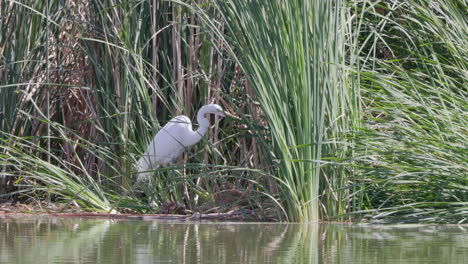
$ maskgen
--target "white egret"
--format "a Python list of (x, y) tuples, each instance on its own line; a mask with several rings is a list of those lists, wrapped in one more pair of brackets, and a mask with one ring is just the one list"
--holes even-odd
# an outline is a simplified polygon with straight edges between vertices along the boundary
[(218, 104), (207, 104), (200, 108), (197, 115), (197, 120), (199, 124), (199, 128), (193, 132), (191, 120), (188, 117), (183, 115), (172, 118), (156, 135), (147, 148), (145, 152), (138, 161), (137, 165), (138, 177), (137, 181), (148, 178), (149, 174), (147, 171), (169, 163), (174, 163), (178, 157), (182, 154), (184, 150), (200, 141), (207, 132), (209, 127), (209, 120), (207, 115), (212, 114), (223, 117), (226, 115), (223, 110)]

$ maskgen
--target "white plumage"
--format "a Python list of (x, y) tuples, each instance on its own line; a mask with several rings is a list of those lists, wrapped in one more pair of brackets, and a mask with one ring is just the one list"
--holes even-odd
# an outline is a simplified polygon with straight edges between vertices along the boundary
[(199, 128), (193, 132), (191, 120), (188, 117), (183, 115), (172, 118), (156, 135), (150, 143), (145, 152), (138, 161), (136, 168), (138, 172), (138, 181), (148, 177), (149, 175), (148, 170), (154, 169), (166, 164), (175, 162), (178, 157), (182, 154), (185, 149), (199, 142), (209, 129), (209, 120), (206, 115), (213, 114), (220, 116), (225, 116), (222, 108), (216, 104), (208, 104), (199, 109), (197, 116), (197, 120), (199, 124)]

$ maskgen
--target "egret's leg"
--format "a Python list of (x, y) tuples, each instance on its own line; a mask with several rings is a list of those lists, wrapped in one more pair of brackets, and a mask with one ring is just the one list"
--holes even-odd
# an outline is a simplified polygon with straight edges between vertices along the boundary
[[(153, 187), (151, 178), (152, 178), (149, 174), (147, 177), (147, 184), (145, 188), (149, 188), (149, 194), (148, 192), (149, 197), (148, 202), (148, 209), (151, 213), (153, 209), (154, 197), (154, 189)], [(152, 172), (151, 175), (155, 173), (153, 172)]]
[[(171, 163), (171, 180), (174, 180), (175, 174), (175, 163), (173, 160)], [(174, 196), (177, 196), (176, 194), (178, 193), (176, 192), (174, 192)], [(174, 191), (176, 191), (175, 189)]]
[(184, 181), (182, 187), (183, 185), (183, 196), (185, 200), (185, 204), (188, 206), (190, 206), (190, 198), (188, 188), (186, 176), (186, 165), (184, 161), (183, 167), (184, 165), (183, 169)]
[(148, 211), (152, 211), (153, 207), (154, 208), (153, 204), (155, 203), (155, 195), (156, 191), (153, 185), (152, 180), (152, 175), (154, 175), (155, 171), (152, 171), (159, 168), (159, 166), (156, 167), (147, 169), (150, 171), (146, 172), (140, 173), (135, 184), (134, 183), (134, 187), (139, 186), (140, 188), (147, 197), (147, 203)]
[(174, 173), (175, 167), (175, 162), (171, 162), (171, 176), (173, 180), (175, 173), (175, 171)]
[[(176, 188), (178, 189), (182, 192), (182, 196), (177, 197), (177, 199), (178, 199), (182, 198), (186, 203), (187, 204), (189, 203), (190, 199), (188, 191), (188, 187), (186, 183), (184, 182), (183, 181), (180, 185), (178, 184)], [(172, 162), (171, 165), (171, 176), (173, 180), (175, 176), (175, 162)], [(177, 192), (173, 194), (177, 195), (176, 196), (178, 195)], [(184, 170), (185, 168), (185, 162), (184, 164)], [(176, 189), (175, 191), (177, 191)]]
[[(154, 211), (152, 210), (155, 209), (157, 205), (156, 199), (156, 195), (158, 191), (156, 187), (153, 184), (152, 177), (149, 177), (148, 180), (148, 185), (150, 189), (150, 193), (149, 206), (150, 211)], [(155, 175), (155, 173), (161, 173), (158, 171), (154, 171), (153, 170), (152, 175)], [(160, 168), (159, 164), (155, 169), (156, 170)]]

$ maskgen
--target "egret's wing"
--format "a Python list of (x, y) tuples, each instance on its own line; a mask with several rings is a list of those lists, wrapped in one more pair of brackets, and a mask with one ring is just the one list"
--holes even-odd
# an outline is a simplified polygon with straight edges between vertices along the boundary
[(191, 123), (189, 118), (185, 116), (177, 116), (170, 120), (156, 135), (147, 147), (147, 149), (138, 162), (138, 171), (142, 172), (173, 161), (183, 152), (185, 147), (183, 143), (185, 134), (191, 130)]

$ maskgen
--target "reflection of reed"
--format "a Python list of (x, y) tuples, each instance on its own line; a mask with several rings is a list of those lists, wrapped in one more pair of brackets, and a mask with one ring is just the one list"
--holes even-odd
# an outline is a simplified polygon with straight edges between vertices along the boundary
[(161, 262), (180, 263), (377, 263), (394, 263), (404, 259), (413, 260), (418, 259), (420, 263), (461, 263), (468, 258), (468, 239), (466, 227), (460, 226), (432, 226), (422, 225), (386, 226), (338, 224), (333, 225), (303, 224), (283, 224), (207, 223), (107, 220), (91, 220), (47, 218), (37, 219), (0, 219), (0, 263), (26, 264), (57, 263), (155, 263)]
[(179, 223), (167, 223), (153, 222), (149, 232), (150, 236), (145, 244), (134, 243), (133, 247), (146, 246), (153, 249), (153, 254), (150, 259), (157, 259), (161, 261), (170, 261), (174, 263), (293, 263), (298, 261), (309, 263), (317, 263), (318, 257), (317, 252), (317, 225), (275, 224), (216, 223), (195, 223), (191, 224)]
[(273, 252), (279, 249), (281, 245), (284, 240), (287, 233), (287, 231), (290, 225), (285, 224), (285, 228), (280, 233), (280, 234), (265, 246), (265, 251), (269, 252)]
[[(0, 263), (16, 263), (20, 264), (33, 263), (37, 264), (42, 263), (64, 263), (73, 260), (78, 260), (93, 251), (93, 249), (98, 248), (103, 237), (109, 229), (113, 220), (94, 221), (80, 222), (80, 221), (65, 219), (30, 219), (26, 221), (19, 220), (5, 224), (10, 226), (5, 232), (1, 232), (6, 241), (1, 241), (0, 249), (2, 253)], [(15, 237), (23, 238), (20, 244), (14, 244)], [(11, 226), (15, 226), (12, 230)]]
[(319, 258), (318, 243), (318, 232), (319, 224), (315, 223), (303, 223), (299, 224), (291, 224), (287, 225), (290, 226), (289, 231), (286, 237), (287, 241), (283, 243), (280, 257), (278, 263), (318, 263)]
[[(317, 263), (318, 259), (317, 236), (318, 225), (308, 224), (246, 224), (233, 223), (229, 224), (198, 224), (192, 225), (194, 231), (193, 236), (194, 248), (184, 247), (187, 249), (196, 252), (196, 258), (200, 264), (205, 261), (212, 261), (216, 263), (293, 263), (298, 261), (308, 263)], [(182, 255), (189, 255), (185, 253)]]
[[(317, 225), (301, 224), (256, 224), (234, 223), (184, 223), (180, 222), (166, 223), (151, 221), (84, 220), (51, 218), (31, 220), (27, 222), (21, 221), (0, 222), (0, 249), (2, 253), (0, 257), (0, 263), (32, 263), (36, 264), (53, 262), (62, 263), (76, 262), (143, 263), (165, 262), (182, 263), (289, 263), (299, 262), (317, 263)], [(14, 237), (25, 237), (27, 242), (19, 246), (9, 241), (14, 241)]]
[(321, 228), (322, 240), (321, 238), (320, 249), (321, 263), (430, 263), (464, 263), (468, 257), (468, 232), (463, 226), (426, 225), (358, 225), (338, 224), (336, 225), (323, 225)]

